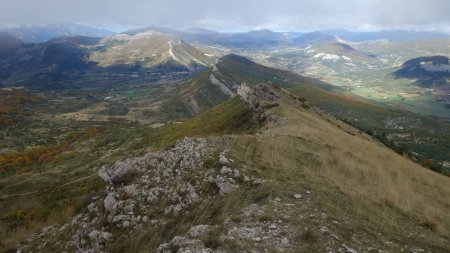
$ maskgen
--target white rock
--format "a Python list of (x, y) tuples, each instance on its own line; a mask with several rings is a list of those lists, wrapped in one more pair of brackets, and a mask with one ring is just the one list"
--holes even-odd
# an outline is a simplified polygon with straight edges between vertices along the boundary
[(252, 184), (254, 186), (258, 186), (262, 184), (263, 182), (263, 180), (259, 179), (253, 179)]
[(219, 159), (219, 163), (222, 165), (229, 165), (230, 162), (229, 161), (223, 154), (220, 154)]
[(94, 212), (98, 212), (98, 210), (96, 202), (93, 202), (91, 203), (87, 206), (88, 210), (90, 213)]
[(233, 191), (238, 188), (238, 186), (234, 184), (230, 183), (231, 179), (226, 178), (218, 176), (217, 176), (215, 180), (215, 182), (220, 191), (221, 194), (227, 194)]
[(296, 199), (301, 199), (302, 197), (302, 195), (300, 194), (295, 194), (292, 196)]
[(319, 230), (320, 235), (321, 234), (325, 234), (329, 233), (329, 229), (325, 226), (321, 226)]
[(104, 247), (104, 245), (106, 242), (111, 240), (113, 236), (110, 233), (102, 231), (94, 230), (87, 235), (94, 244), (94, 246), (96, 249), (100, 249)]
[(198, 225), (189, 229), (188, 234), (191, 238), (195, 238), (203, 235), (210, 227), (210, 225)]
[(166, 207), (164, 213), (166, 216), (170, 214), (171, 212), (172, 214), (173, 209), (173, 205), (169, 205), (171, 206)]
[(130, 220), (130, 216), (129, 215), (125, 215), (121, 214), (120, 215), (114, 216), (112, 220), (113, 223), (118, 223), (122, 221), (126, 221)]
[(223, 166), (220, 171), (220, 174), (230, 174), (232, 173), (232, 169), (225, 166)]
[(199, 195), (198, 195), (194, 190), (190, 192), (190, 198), (193, 203), (198, 202), (200, 199)]
[(128, 194), (132, 196), (136, 195), (137, 193), (136, 186), (134, 185), (129, 185), (124, 187), (123, 186), (123, 190)]
[(46, 226), (48, 227), (44, 227), (42, 230), (42, 233), (40, 233), (44, 236), (50, 231), (53, 229), (53, 226)]
[(182, 206), (178, 204), (179, 205), (175, 205), (172, 211), (174, 216), (178, 216), (182, 210)]
[(98, 175), (106, 182), (110, 183), (111, 181), (110, 182), (110, 177), (107, 170), (108, 167), (104, 165), (104, 167), (103, 165), (99, 171), (98, 170)]
[(60, 232), (63, 232), (65, 230), (69, 227), (69, 224), (67, 223), (65, 224), (57, 230)]
[(359, 252), (354, 249), (344, 244), (342, 246), (344, 247), (346, 251), (344, 252), (351, 253), (357, 253)]
[(115, 208), (115, 206), (117, 202), (114, 196), (110, 194), (104, 199), (104, 207), (106, 211), (112, 212)]

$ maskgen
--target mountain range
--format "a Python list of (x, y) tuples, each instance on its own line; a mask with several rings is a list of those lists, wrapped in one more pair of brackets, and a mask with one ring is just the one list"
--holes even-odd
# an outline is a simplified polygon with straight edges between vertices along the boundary
[(22, 26), (0, 29), (1, 30), (10, 34), (26, 42), (39, 43), (45, 42), (52, 39), (59, 37), (66, 36), (79, 36), (98, 37), (102, 37), (113, 34), (113, 32), (103, 29), (94, 28), (89, 26), (69, 22), (65, 23), (56, 24), (38, 25), (30, 25)]
[[(2, 220), (11, 227), (38, 220), (38, 213), (53, 212), (61, 215), (46, 220), (51, 227), (39, 228), (34, 236), (25, 233), (6, 240), (4, 245), (26, 251), (41, 248), (49, 249), (127, 251), (138, 252), (148, 249), (158, 251), (177, 249), (233, 252), (237, 250), (270, 248), (295, 251), (301, 249), (314, 251), (378, 249), (382, 250), (421, 249), (437, 252), (447, 252), (448, 246), (442, 234), (448, 234), (448, 222), (445, 202), (448, 178), (425, 169), (404, 156), (397, 154), (373, 137), (361, 131), (360, 122), (376, 132), (381, 129), (370, 124), (382, 123), (390, 136), (385, 139), (400, 138), (417, 148), (437, 143), (448, 131), (448, 125), (433, 119), (391, 110), (363, 99), (350, 96), (343, 90), (317, 80), (262, 66), (238, 55), (229, 55), (222, 58), (208, 71), (180, 82), (172, 89), (156, 94), (140, 89), (135, 91), (146, 94), (140, 98), (138, 94), (120, 99), (120, 93), (111, 98), (116, 105), (127, 100), (131, 113), (154, 98), (160, 108), (179, 103), (166, 112), (179, 119), (173, 112), (181, 105), (191, 109), (183, 110), (192, 115), (177, 122), (168, 122), (153, 128), (148, 125), (129, 125), (110, 119), (103, 124), (99, 121), (84, 121), (97, 127), (86, 132), (69, 136), (70, 140), (47, 153), (40, 149), (40, 168), (38, 173), (27, 159), (19, 166), (8, 157), (3, 158), (2, 197)], [(417, 236), (404, 233), (413, 229), (427, 235), (427, 240), (414, 240)], [(380, 216), (394, 217), (399, 223), (385, 222), (379, 228)], [(355, 233), (354, 238), (345, 236), (350, 231), (377, 231), (377, 233)], [(27, 209), (25, 199), (34, 194), (32, 209)], [(60, 125), (57, 111), (52, 118), (44, 119)], [(53, 104), (40, 105), (52, 110)], [(361, 212), (362, 207), (369, 208), (371, 212)], [(43, 116), (50, 112), (46, 110), (38, 113)], [(432, 129), (428, 136), (419, 135)], [(18, 191), (30, 185), (25, 193)], [(72, 207), (77, 210), (60, 213)], [(197, 111), (195, 104), (204, 106)], [(416, 135), (414, 140), (405, 136)], [(393, 243), (382, 243), (385, 239)]]
[(120, 65), (138, 64), (148, 68), (164, 64), (170, 62), (174, 65), (178, 64), (192, 69), (198, 66), (207, 66), (214, 62), (214, 56), (208, 56), (198, 50), (177, 37), (163, 34), (155, 31), (148, 31), (134, 35), (120, 34), (105, 38), (96, 45), (96, 51), (89, 56), (89, 59), (94, 62), (98, 62), (100, 66), (106, 67), (113, 65)]
[(0, 32), (0, 57), (6, 57), (11, 54), (14, 50), (24, 44), (25, 43), (21, 40), (5, 32)]
[(65, 36), (50, 40), (44, 43), (34, 44), (19, 44), (20, 40), (13, 40), (4, 46), (4, 56), (1, 60), (1, 76), (3, 85), (7, 86), (11, 84), (22, 85), (39, 89), (43, 87), (56, 88), (61, 86), (70, 87), (71, 80), (75, 82), (83, 77), (95, 75), (108, 75), (118, 77), (137, 75), (150, 75), (152, 71), (154, 75), (161, 75), (167, 72), (173, 72), (186, 73), (198, 71), (215, 62), (216, 58), (205, 54), (176, 37), (155, 32), (138, 33), (133, 36), (122, 34), (102, 38), (79, 36)]
[[(450, 117), (448, 103), (449, 39), (436, 33), (417, 33), (414, 42), (403, 32), (357, 34), (343, 31), (302, 33), (261, 30), (239, 33), (223, 33), (196, 28), (179, 31), (165, 28), (148, 27), (115, 34), (88, 36), (52, 36), (41, 30), (42, 40), (19, 38), (7, 32), (0, 32), (0, 196), (0, 251), (13, 252), (299, 252), (449, 252), (450, 217), (448, 210), (450, 163)], [(380, 38), (391, 35), (389, 41)]]

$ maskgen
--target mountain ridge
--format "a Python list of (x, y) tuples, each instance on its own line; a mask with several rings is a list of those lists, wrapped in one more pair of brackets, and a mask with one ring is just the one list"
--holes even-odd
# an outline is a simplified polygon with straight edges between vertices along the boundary
[[(401, 156), (394, 153), (367, 135), (312, 106), (307, 106), (295, 96), (274, 84), (262, 82), (250, 88), (241, 83), (239, 95), (185, 122), (162, 127), (149, 134), (158, 140), (168, 138), (174, 141), (186, 134), (192, 137), (180, 139), (163, 150), (116, 162), (98, 169), (98, 179), (103, 179), (106, 186), (85, 204), (79, 215), (40, 231), (20, 244), (19, 249), (28, 251), (40, 246), (43, 239), (48, 243), (44, 247), (57, 251), (63, 248), (74, 250), (141, 251), (145, 248), (154, 251), (181, 250), (217, 252), (269, 248), (286, 251), (307, 250), (311, 251), (334, 250), (339, 251), (421, 249), (439, 252), (448, 251), (447, 239), (434, 231), (441, 231), (445, 236), (447, 222), (443, 199), (436, 191), (449, 192), (446, 182), (448, 178), (423, 169)], [(411, 230), (427, 234), (427, 240), (413, 240), (420, 235), (399, 236)], [(399, 222), (386, 222), (380, 227), (374, 226), (386, 215)], [(241, 132), (233, 127), (250, 126), (241, 120), (259, 121)], [(424, 191), (423, 186), (432, 182), (438, 187)], [(212, 132), (198, 130), (199, 123)], [(406, 214), (419, 207), (421, 211), (414, 211), (414, 217)], [(362, 175), (360, 171), (371, 172), (370, 177)], [(359, 211), (364, 207), (370, 209), (371, 213)], [(364, 227), (355, 226), (364, 220)], [(350, 229), (352, 237), (344, 236)], [(343, 141), (352, 145), (341, 146)], [(387, 239), (392, 243), (381, 243)], [(128, 240), (114, 240), (120, 237)], [(402, 184), (397, 184), (400, 177)]]
[[(397, 110), (352, 94), (345, 90), (318, 80), (298, 75), (288, 71), (274, 69), (257, 64), (247, 58), (231, 54), (220, 59), (215, 68), (206, 73), (200, 81), (194, 78), (183, 83), (180, 88), (188, 86), (192, 92), (185, 96), (196, 98), (196, 104), (209, 105), (202, 102), (206, 99), (199, 94), (219, 94), (217, 102), (223, 101), (229, 96), (220, 90), (217, 83), (211, 81), (210, 76), (212, 75), (230, 90), (235, 93), (240, 85), (244, 83), (251, 87), (262, 81), (269, 81), (274, 83), (298, 96), (304, 97), (310, 103), (361, 129), (370, 133), (400, 152), (405, 148), (416, 154), (422, 154), (417, 157), (423, 161), (430, 158), (445, 161), (448, 151), (444, 139), (449, 137), (447, 132), (450, 128), (448, 124), (432, 117), (426, 117)], [(426, 136), (417, 135), (416, 130), (427, 132)], [(448, 169), (434, 167), (441, 171), (448, 171)], [(422, 144), (428, 146), (427, 150), (422, 149)], [(188, 109), (192, 106), (188, 103), (184, 103)], [(432, 142), (423, 141), (419, 140), (432, 139)], [(420, 141), (420, 146), (415, 142)], [(406, 139), (400, 136), (408, 136)], [(412, 122), (416, 122), (413, 127)]]
[(63, 36), (78, 36), (97, 37), (101, 37), (113, 34), (113, 32), (104, 29), (100, 29), (94, 28), (84, 25), (77, 24), (69, 22), (65, 22), (67, 23), (54, 24), (26, 26), (22, 26), (2, 29), (3, 31), (7, 32), (20, 39), (27, 42), (38, 43), (42, 43), (55, 38)]
[[(205, 54), (177, 37), (156, 33), (142, 33), (134, 36), (118, 35), (103, 38), (79, 36), (65, 36), (52, 39), (44, 43), (36, 44), (21, 44), (14, 48), (9, 50), (8, 56), (1, 60), (2, 64), (0, 72), (3, 85), (7, 86), (11, 84), (45, 89), (62, 87), (71, 88), (70, 83), (91, 76), (106, 75), (112, 78), (120, 79), (127, 76), (131, 77), (141, 75), (155, 79), (151, 75), (159, 76), (169, 73), (177, 72), (186, 75), (200, 71), (215, 62), (216, 58)], [(73, 88), (79, 88), (77, 83)]]

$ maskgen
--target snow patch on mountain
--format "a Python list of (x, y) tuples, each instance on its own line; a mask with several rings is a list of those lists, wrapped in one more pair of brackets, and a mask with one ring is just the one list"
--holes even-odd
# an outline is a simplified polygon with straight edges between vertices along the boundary
[(313, 58), (320, 58), (324, 56), (326, 54), (324, 53), (319, 53), (315, 55), (314, 54)]
[(450, 74), (450, 65), (444, 64), (433, 64), (426, 62), (420, 62), (420, 68), (421, 68), (429, 72), (449, 72)]
[(335, 38), (337, 42), (346, 44), (350, 44), (350, 42), (343, 39), (336, 35), (335, 34)]
[(321, 59), (323, 61), (337, 61), (342, 59), (343, 60), (351, 62), (352, 60), (351, 58), (346, 56), (333, 54), (321, 53), (319, 53), (313, 56), (313, 58), (317, 59)]
[(327, 61), (335, 61), (340, 59), (340, 56), (339, 55), (331, 54), (324, 54), (326, 55), (322, 56), (322, 60)]
[(320, 53), (319, 53), (315, 55), (314, 54), (313, 58), (318, 59), (320, 58), (321, 60), (326, 61), (336, 61), (340, 59), (340, 56), (338, 55), (332, 54)]
[(353, 60), (349, 57), (345, 56), (341, 56), (344, 60), (352, 62), (351, 61)]

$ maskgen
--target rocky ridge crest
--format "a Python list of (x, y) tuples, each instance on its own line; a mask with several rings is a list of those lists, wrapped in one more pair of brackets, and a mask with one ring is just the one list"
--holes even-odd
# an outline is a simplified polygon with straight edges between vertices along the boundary
[[(108, 183), (105, 193), (94, 196), (83, 212), (74, 217), (72, 221), (64, 224), (47, 227), (40, 232), (29, 237), (26, 242), (19, 246), (19, 252), (28, 252), (33, 249), (39, 252), (51, 249), (72, 252), (104, 252), (106, 244), (119, 240), (126, 240), (137, 231), (156, 229), (165, 225), (169, 217), (183, 217), (189, 215), (191, 208), (212, 199), (229, 194), (243, 186), (250, 187), (256, 187), (262, 184), (262, 180), (245, 176), (238, 168), (231, 168), (232, 160), (226, 157), (226, 150), (217, 149), (227, 146), (232, 137), (224, 138), (200, 138), (194, 139), (186, 138), (179, 141), (171, 148), (165, 151), (149, 153), (143, 156), (115, 162), (112, 166), (105, 165), (98, 171), (98, 175)], [(208, 249), (200, 238), (206, 233), (214, 229), (213, 225), (201, 224), (192, 227), (185, 236), (178, 236), (158, 247), (158, 252), (172, 252), (173, 247), (179, 248), (178, 252), (224, 252)], [(227, 232), (221, 236), (222, 240), (238, 237), (253, 241), (259, 241), (255, 232), (244, 231)], [(212, 156), (216, 163), (212, 166), (204, 163), (205, 159)], [(288, 243), (284, 240), (283, 247), (289, 247)]]

